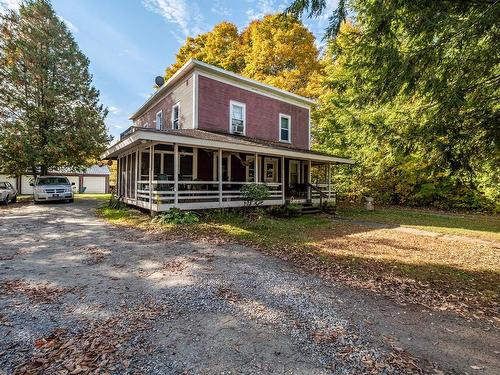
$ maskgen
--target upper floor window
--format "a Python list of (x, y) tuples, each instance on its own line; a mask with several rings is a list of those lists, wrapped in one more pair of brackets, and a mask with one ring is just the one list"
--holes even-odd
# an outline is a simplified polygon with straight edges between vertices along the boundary
[(163, 120), (162, 111), (159, 111), (156, 115), (156, 129), (161, 130), (163, 126)]
[(230, 101), (230, 132), (236, 134), (240, 134), (244, 135), (246, 127), (246, 107), (244, 103), (239, 103), (234, 101)]
[(285, 142), (291, 142), (291, 116), (283, 114), (279, 114), (279, 123), (280, 141)]
[(180, 113), (180, 107), (179, 103), (176, 103), (172, 108), (171, 122), (172, 128), (173, 129), (179, 129)]

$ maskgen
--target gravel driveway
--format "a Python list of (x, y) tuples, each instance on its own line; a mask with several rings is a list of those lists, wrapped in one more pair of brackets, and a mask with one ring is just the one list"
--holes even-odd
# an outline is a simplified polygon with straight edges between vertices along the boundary
[[(378, 300), (351, 292), (300, 272), (288, 264), (241, 245), (200, 243), (161, 239), (137, 230), (113, 227), (95, 218), (92, 209), (99, 203), (91, 200), (81, 200), (71, 204), (29, 205), (0, 209), (0, 368), (9, 373), (85, 373), (91, 372), (161, 374), (282, 373), (286, 374), (373, 373), (408, 373), (416, 369), (406, 351), (409, 346), (388, 334), (396, 329), (391, 323), (378, 324), (380, 313), (370, 311)], [(387, 302), (383, 307), (399, 314), (402, 310)], [(424, 360), (418, 365), (429, 372), (432, 365)], [(495, 373), (495, 368), (481, 368), (481, 373)], [(464, 362), (467, 369), (475, 363)]]

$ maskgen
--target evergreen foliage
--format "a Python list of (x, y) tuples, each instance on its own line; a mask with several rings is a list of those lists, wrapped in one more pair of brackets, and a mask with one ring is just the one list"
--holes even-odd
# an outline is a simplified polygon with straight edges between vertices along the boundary
[(19, 12), (10, 11), (0, 17), (0, 171), (10, 175), (20, 175), (30, 171), (33, 175), (46, 174), (52, 168), (65, 167), (76, 170), (81, 170), (97, 161), (109, 141), (104, 122), (107, 111), (99, 103), (99, 93), (92, 85), (92, 77), (89, 72), (89, 61), (81, 52), (67, 27), (56, 15), (49, 1), (45, 0), (29, 0), (21, 4)]

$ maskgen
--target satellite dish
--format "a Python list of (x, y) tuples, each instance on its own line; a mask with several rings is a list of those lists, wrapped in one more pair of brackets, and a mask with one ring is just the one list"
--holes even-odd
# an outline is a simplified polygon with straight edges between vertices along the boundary
[(157, 76), (155, 79), (155, 84), (160, 87), (163, 86), (164, 82), (164, 78), (161, 76)]

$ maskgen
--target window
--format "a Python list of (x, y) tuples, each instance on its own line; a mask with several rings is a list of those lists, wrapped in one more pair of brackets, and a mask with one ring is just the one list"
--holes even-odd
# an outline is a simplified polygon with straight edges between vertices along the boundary
[(230, 101), (230, 133), (239, 134), (245, 135), (246, 117), (246, 113), (245, 104), (232, 101)]
[(279, 121), (280, 141), (285, 142), (291, 142), (291, 116), (283, 114), (279, 114)]
[(163, 126), (162, 120), (163, 122), (162, 115), (162, 111), (159, 111), (156, 115), (156, 129), (161, 130)]
[(172, 107), (172, 111), (171, 120), (172, 129), (179, 129), (180, 110), (179, 102)]
[(278, 159), (270, 158), (265, 158), (264, 161), (264, 181), (266, 182), (275, 183), (279, 180), (277, 180), (278, 170)]
[(246, 182), (255, 182), (255, 156), (250, 155), (246, 155), (245, 163), (246, 173)]

